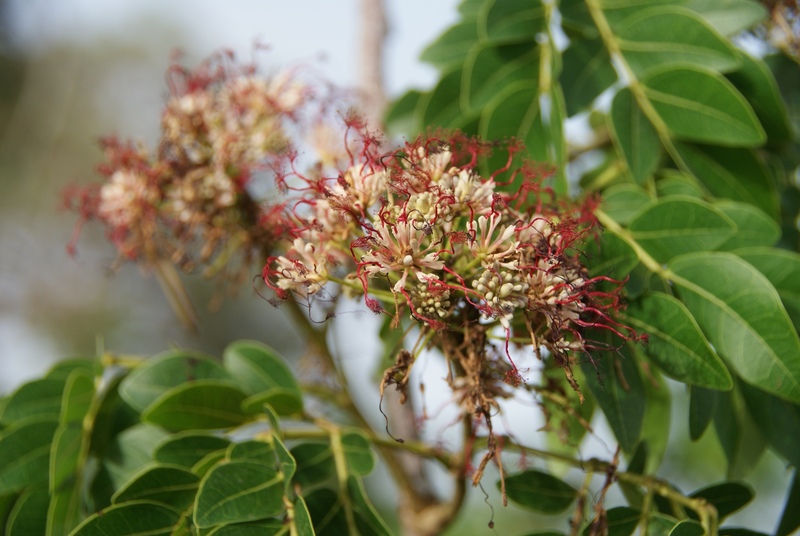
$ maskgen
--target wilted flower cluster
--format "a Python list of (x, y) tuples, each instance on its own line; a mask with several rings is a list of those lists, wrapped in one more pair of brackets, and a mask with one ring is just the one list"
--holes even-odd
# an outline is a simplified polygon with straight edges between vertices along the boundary
[[(265, 281), (283, 300), (295, 296), (308, 300), (321, 293), (328, 282), (336, 282), (346, 291), (363, 294), (366, 305), (376, 313), (387, 309), (400, 318), (405, 310), (424, 326), (441, 334), (438, 342), (450, 359), (463, 347), (458, 360), (462, 374), (450, 380), (457, 399), (467, 412), (489, 415), (495, 397), (503, 394), (496, 381), (503, 368), (487, 356), (486, 336), (494, 325), (505, 331), (507, 341), (529, 340), (536, 351), (544, 346), (563, 368), (570, 369), (570, 354), (578, 355), (598, 345), (586, 336), (587, 328), (607, 329), (626, 339), (636, 334), (611, 318), (620, 305), (618, 282), (603, 290), (597, 287), (606, 278), (590, 278), (580, 260), (580, 247), (594, 223), (591, 200), (580, 205), (560, 201), (541, 183), (547, 172), (530, 164), (510, 171), (514, 148), (509, 149), (508, 165), (489, 176), (481, 176), (478, 164), (490, 154), (489, 144), (461, 135), (420, 138), (389, 154), (380, 154), (374, 139), (362, 133), (358, 150), (352, 150), (349, 168), (330, 178), (298, 176), (297, 197), (284, 205), (288, 243), (285, 253), (271, 257), (262, 274)], [(384, 383), (401, 383), (407, 371), (393, 366), (384, 378)], [(517, 385), (522, 379), (512, 363), (498, 379)]]
[(206, 263), (213, 270), (221, 268), (233, 257), (242, 258), (244, 267), (270, 240), (270, 230), (258, 224), (263, 215), (247, 189), (254, 172), (271, 164), (272, 159), (288, 153), (289, 141), (285, 126), (296, 119), (298, 111), (312, 96), (309, 88), (288, 72), (269, 78), (258, 75), (253, 67), (236, 65), (230, 54), (219, 54), (190, 71), (176, 64), (170, 69), (171, 93), (161, 119), (161, 136), (155, 152), (140, 145), (108, 138), (101, 141), (107, 161), (98, 169), (105, 178), (104, 183), (67, 192), (68, 203), (81, 214), (82, 220), (95, 219), (102, 222), (123, 259), (151, 264), (165, 259), (189, 270)]

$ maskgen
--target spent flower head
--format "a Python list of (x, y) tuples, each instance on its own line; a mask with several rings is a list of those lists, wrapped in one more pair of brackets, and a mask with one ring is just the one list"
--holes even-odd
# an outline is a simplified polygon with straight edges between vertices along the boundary
[(254, 66), (238, 64), (231, 53), (223, 52), (212, 57), (191, 70), (176, 62), (169, 68), (170, 94), (161, 117), (161, 135), (155, 150), (111, 137), (100, 140), (107, 161), (98, 168), (105, 180), (98, 184), (67, 191), (68, 204), (80, 213), (81, 221), (96, 220), (102, 223), (123, 260), (132, 260), (150, 266), (167, 260), (189, 271), (204, 266), (209, 275), (227, 270), (229, 278), (244, 279), (249, 277), (253, 259), (261, 259), (274, 241), (273, 228), (260, 224), (270, 218), (252, 195), (250, 186), (255, 174), (268, 169), (291, 152), (291, 126), (305, 119), (303, 114), (317, 97), (315, 90), (294, 71), (287, 70), (270, 77), (260, 75)]

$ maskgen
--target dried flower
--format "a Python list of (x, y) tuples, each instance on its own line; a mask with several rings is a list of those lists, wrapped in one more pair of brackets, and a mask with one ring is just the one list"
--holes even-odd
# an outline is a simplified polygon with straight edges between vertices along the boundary
[[(248, 186), (255, 172), (267, 168), (291, 152), (287, 124), (299, 121), (301, 110), (312, 97), (312, 90), (288, 70), (268, 79), (259, 75), (253, 66), (236, 64), (231, 54), (222, 52), (190, 71), (176, 63), (170, 67), (171, 92), (161, 119), (161, 135), (156, 152), (112, 138), (102, 140), (107, 162), (99, 168), (106, 182), (68, 191), (68, 204), (80, 212), (81, 222), (92, 219), (104, 224), (122, 259), (133, 260), (150, 267), (167, 259), (190, 271), (204, 264), (209, 275), (226, 270), (235, 281), (249, 277), (251, 261), (262, 257), (274, 241), (273, 229), (259, 224), (268, 219), (258, 201), (251, 196)], [(239, 258), (239, 266), (232, 260)]]

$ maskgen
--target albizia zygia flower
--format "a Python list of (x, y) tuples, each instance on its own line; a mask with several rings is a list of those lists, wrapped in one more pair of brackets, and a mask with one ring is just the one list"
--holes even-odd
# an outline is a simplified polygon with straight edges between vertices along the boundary
[(310, 86), (299, 81), (290, 70), (268, 78), (258, 74), (254, 66), (237, 64), (231, 53), (219, 53), (191, 70), (175, 63), (169, 69), (170, 93), (161, 118), (161, 134), (156, 151), (111, 137), (100, 140), (107, 161), (98, 168), (105, 182), (81, 188), (73, 188), (67, 192), (67, 204), (80, 213), (81, 221), (96, 220), (105, 225), (108, 236), (118, 249), (121, 259), (136, 261), (151, 269), (166, 262), (190, 271), (204, 265), (209, 276), (222, 271), (235, 281), (250, 277), (252, 261), (257, 258), (262, 262), (272, 242), (271, 228), (259, 224), (265, 216), (248, 188), (255, 172), (271, 167), (275, 161), (290, 153), (288, 126), (297, 122), (314, 95)]
[[(356, 120), (349, 125), (358, 135), (350, 143), (350, 166), (331, 177), (309, 176), (296, 172), (283, 183), (295, 196), (283, 205), (287, 240), (284, 253), (270, 257), (263, 271), (263, 279), (279, 298), (311, 300), (333, 281), (349, 292), (362, 294), (367, 306), (376, 313), (386, 310), (400, 319), (406, 314), (418, 321), (453, 364), (449, 380), (455, 399), (465, 413), (485, 417), (488, 425), (498, 397), (508, 396), (507, 385), (517, 386), (523, 380), (507, 352), (497, 351), (488, 343), (490, 330), (504, 330), (506, 342), (519, 340), (522, 331), (538, 356), (545, 348), (565, 371), (576, 389), (570, 370), (575, 357), (606, 346), (587, 337), (588, 328), (610, 332), (624, 340), (638, 337), (634, 331), (613, 319), (620, 306), (621, 283), (601, 277), (590, 277), (580, 258), (580, 247), (596, 228), (591, 198), (580, 203), (559, 199), (541, 183), (548, 173), (543, 168), (528, 164), (515, 171), (509, 169), (515, 147), (510, 147), (508, 165), (486, 176), (479, 173), (479, 163), (490, 151), (491, 145), (461, 134), (420, 137), (396, 151), (381, 153), (377, 142)], [(412, 359), (404, 358), (386, 372), (383, 384), (405, 386)]]

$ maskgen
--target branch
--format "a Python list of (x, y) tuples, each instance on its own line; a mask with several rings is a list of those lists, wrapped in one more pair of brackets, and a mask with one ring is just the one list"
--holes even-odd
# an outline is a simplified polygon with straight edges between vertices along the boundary
[(383, 0), (361, 0), (361, 15), (360, 66), (359, 85), (365, 96), (364, 111), (369, 124), (383, 128), (383, 113), (387, 102), (383, 80), (383, 59), (385, 42), (388, 30)]

